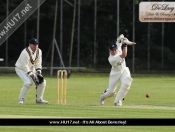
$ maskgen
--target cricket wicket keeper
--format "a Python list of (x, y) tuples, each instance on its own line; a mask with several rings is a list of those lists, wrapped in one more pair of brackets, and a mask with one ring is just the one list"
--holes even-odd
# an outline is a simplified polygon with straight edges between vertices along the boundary
[(15, 65), (15, 70), (17, 74), (22, 80), (24, 82), (22, 86), (18, 100), (19, 105), (20, 104), (23, 104), (30, 89), (33, 83), (34, 84), (36, 85), (36, 103), (45, 104), (49, 103), (47, 102), (49, 101), (43, 100), (43, 96), (45, 89), (46, 85), (46, 81), (43, 77), (41, 73), (42, 69), (42, 52), (38, 47), (39, 43), (37, 39), (36, 38), (32, 38), (29, 43), (29, 46), (22, 51)]

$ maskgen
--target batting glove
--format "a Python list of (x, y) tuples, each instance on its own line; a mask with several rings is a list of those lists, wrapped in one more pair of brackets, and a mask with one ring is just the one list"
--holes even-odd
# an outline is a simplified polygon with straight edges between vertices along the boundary
[(124, 38), (124, 35), (122, 34), (117, 38), (117, 42), (120, 43), (121, 43), (123, 38)]

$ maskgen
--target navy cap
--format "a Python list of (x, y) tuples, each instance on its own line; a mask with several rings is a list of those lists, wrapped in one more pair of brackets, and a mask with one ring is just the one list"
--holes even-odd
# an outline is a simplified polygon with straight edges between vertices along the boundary
[(117, 49), (117, 45), (115, 43), (111, 43), (109, 46), (109, 49), (112, 50)]
[(36, 38), (32, 38), (29, 43), (32, 44), (39, 44), (38, 40)]

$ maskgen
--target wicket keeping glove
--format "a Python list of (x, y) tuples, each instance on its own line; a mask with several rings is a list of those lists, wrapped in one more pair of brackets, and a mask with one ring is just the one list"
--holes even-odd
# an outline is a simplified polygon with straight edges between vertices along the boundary
[(43, 83), (44, 81), (44, 77), (40, 74), (42, 73), (40, 68), (38, 68), (37, 70), (36, 68), (36, 73), (38, 80), (39, 84)]
[(39, 84), (43, 83), (44, 81), (44, 77), (40, 74), (37, 75), (37, 76)]
[(38, 80), (38, 76), (37, 78), (36, 74), (32, 73), (33, 72), (28, 72), (28, 76), (30, 76), (35, 84), (36, 86), (36, 87), (40, 84)]
[(36, 72), (39, 74), (41, 74), (42, 73), (40, 68), (39, 68), (35, 70), (37, 71)]

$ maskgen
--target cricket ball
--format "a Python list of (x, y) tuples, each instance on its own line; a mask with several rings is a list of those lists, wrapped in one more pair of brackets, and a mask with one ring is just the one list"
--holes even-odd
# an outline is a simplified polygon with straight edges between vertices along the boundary
[(151, 96), (148, 94), (146, 94), (146, 98), (149, 98)]

